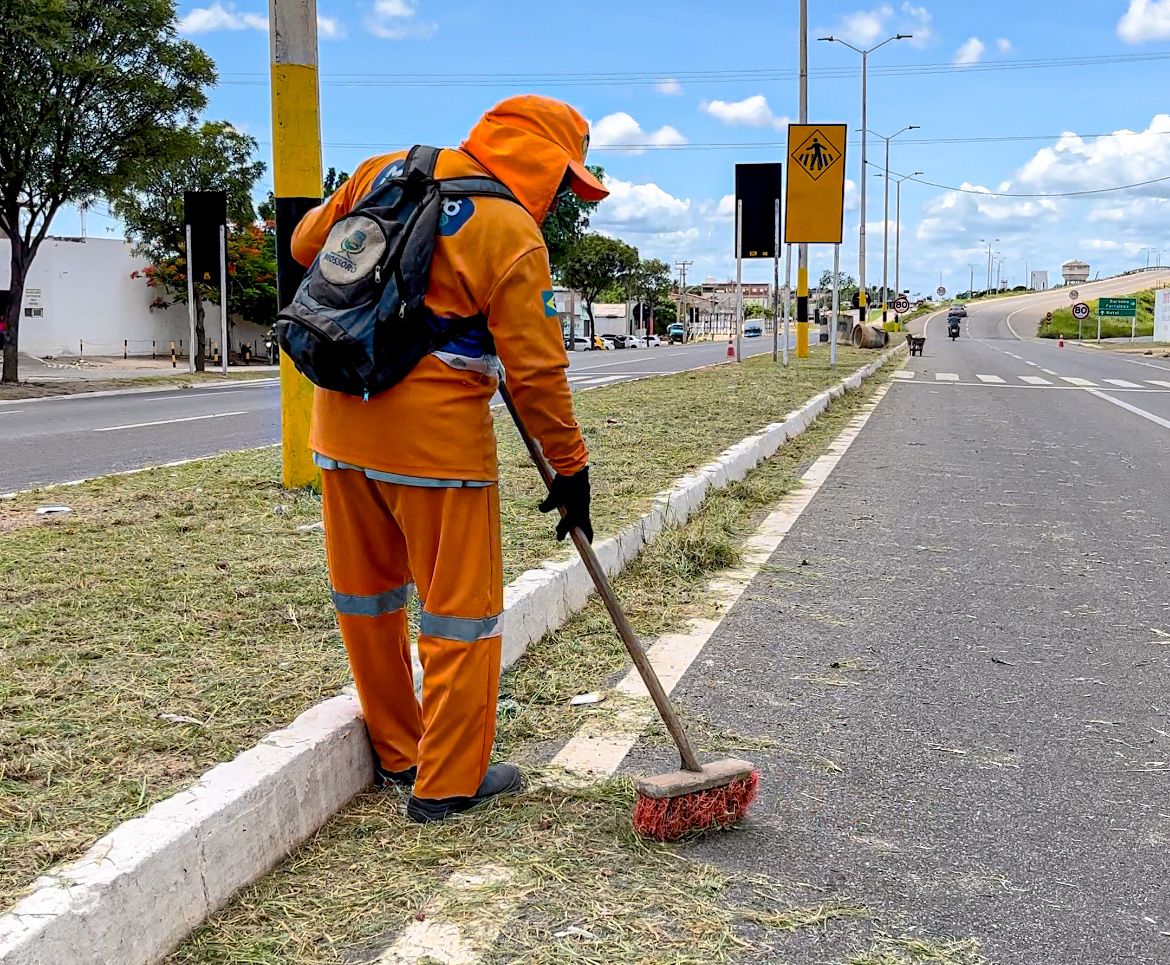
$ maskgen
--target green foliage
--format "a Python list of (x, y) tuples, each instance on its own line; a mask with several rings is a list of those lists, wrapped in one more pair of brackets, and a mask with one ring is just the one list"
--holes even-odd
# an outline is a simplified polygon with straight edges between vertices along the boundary
[[(572, 248), (583, 238), (589, 227), (591, 213), (597, 208), (599, 202), (586, 202), (571, 194), (561, 200), (545, 219), (542, 230), (549, 253), (550, 263), (554, 275), (564, 283), (562, 272)], [(588, 165), (588, 169), (604, 183), (605, 177), (604, 168), (594, 165)]]
[(571, 248), (561, 274), (564, 284), (580, 292), (589, 307), (591, 317), (593, 303), (603, 291), (612, 286), (624, 287), (627, 279), (636, 273), (639, 263), (637, 249), (620, 240), (597, 234), (586, 234)]
[[(1041, 338), (1056, 338), (1077, 339), (1082, 332), (1086, 340), (1096, 338), (1097, 334), (1099, 299), (1087, 300), (1091, 310), (1090, 316), (1082, 323), (1073, 317), (1071, 307), (1059, 308), (1052, 312), (1052, 322), (1041, 322), (1038, 333)], [(1113, 297), (1137, 297), (1136, 335), (1143, 336), (1153, 335), (1154, 323), (1155, 291), (1148, 289), (1126, 296)], [(1133, 334), (1133, 323), (1129, 317), (1101, 317), (1101, 338), (1126, 338)]]
[(0, 0), (0, 61), (4, 66), (4, 93), (0, 105), (0, 227), (12, 241), (12, 304), (8, 311), (9, 342), (5, 352), (4, 381), (16, 381), (19, 308), (26, 274), (54, 216), (63, 205), (118, 194), (146, 164), (169, 159), (183, 152), (184, 126), (192, 122), (207, 103), (203, 88), (215, 82), (214, 63), (198, 46), (177, 38), (174, 0), (120, 0), (116, 4), (85, 0)]
[(748, 319), (763, 318), (770, 319), (774, 317), (774, 313), (772, 309), (757, 303), (752, 303), (745, 306), (744, 311), (744, 317)]

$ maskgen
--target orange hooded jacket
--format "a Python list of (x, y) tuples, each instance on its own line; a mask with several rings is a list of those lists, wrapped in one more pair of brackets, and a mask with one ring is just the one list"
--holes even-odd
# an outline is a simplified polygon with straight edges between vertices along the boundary
[[(314, 452), (330, 460), (420, 482), (490, 482), (497, 478), (496, 447), (489, 405), (497, 387), (493, 349), (502, 364), (519, 411), (557, 473), (573, 474), (587, 465), (588, 453), (574, 414), (565, 371), (568, 361), (554, 304), (547, 249), (539, 225), (546, 216), (567, 171), (572, 174), (574, 191), (596, 201), (605, 191), (583, 166), (589, 131), (583, 118), (567, 104), (530, 94), (505, 100), (481, 119), (458, 150), (442, 150), (434, 174), (439, 178), (489, 174), (504, 183), (523, 205), (487, 196), (447, 203), (437, 240), (425, 304), (439, 316), (485, 317), (487, 331), (425, 357), (399, 384), (365, 402), (361, 398), (316, 388), (310, 442)], [(406, 155), (405, 151), (367, 159), (327, 201), (306, 214), (292, 237), (292, 255), (306, 267), (314, 261), (332, 226), (367, 195), (379, 174)]]

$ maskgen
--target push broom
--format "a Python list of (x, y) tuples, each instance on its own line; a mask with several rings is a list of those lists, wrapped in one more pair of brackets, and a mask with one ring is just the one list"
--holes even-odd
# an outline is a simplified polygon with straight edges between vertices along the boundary
[[(640, 778), (636, 783), (637, 799), (633, 815), (633, 826), (640, 835), (660, 841), (673, 841), (688, 833), (734, 824), (745, 815), (757, 792), (759, 775), (750, 763), (732, 757), (701, 765), (690, 740), (638, 638), (632, 628), (591, 545), (580, 528), (573, 528), (571, 537), (620, 636), (680, 754), (680, 770), (660, 775)], [(540, 449), (524, 424), (506, 384), (501, 379), (499, 392), (547, 488), (552, 486), (554, 476)]]

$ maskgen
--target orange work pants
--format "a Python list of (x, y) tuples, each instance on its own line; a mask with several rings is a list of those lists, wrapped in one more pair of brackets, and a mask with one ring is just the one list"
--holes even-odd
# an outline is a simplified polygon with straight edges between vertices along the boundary
[[(498, 487), (423, 487), (373, 480), (360, 470), (338, 468), (322, 472), (325, 541), (335, 607), (371, 741), (384, 769), (399, 771), (418, 765), (415, 796), (428, 799), (473, 795), (485, 775), (494, 741), (501, 649), (499, 618), (503, 608), (503, 592)], [(406, 607), (414, 584), (422, 605), (418, 653), (424, 674), (421, 708), (414, 691)]]

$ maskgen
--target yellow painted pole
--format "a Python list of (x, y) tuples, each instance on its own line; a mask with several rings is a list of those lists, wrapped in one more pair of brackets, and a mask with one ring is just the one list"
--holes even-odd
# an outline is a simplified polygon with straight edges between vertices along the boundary
[[(305, 271), (292, 257), (290, 248), (293, 231), (305, 213), (322, 201), (322, 169), (318, 77), (316, 0), (269, 0), (273, 145), (279, 303), (283, 307), (291, 302)], [(283, 484), (288, 488), (319, 485), (319, 472), (312, 460), (308, 444), (313, 387), (295, 368), (283, 352), (280, 356)]]
[(808, 269), (806, 265), (798, 265), (797, 298), (796, 354), (798, 359), (807, 359), (809, 355), (809, 317), (808, 304), (809, 298)]

